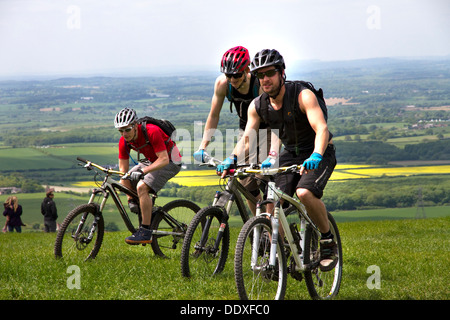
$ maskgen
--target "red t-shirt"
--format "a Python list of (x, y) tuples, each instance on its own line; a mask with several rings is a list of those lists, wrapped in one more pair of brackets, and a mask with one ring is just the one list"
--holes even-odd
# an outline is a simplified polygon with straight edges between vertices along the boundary
[[(181, 159), (181, 155), (179, 153), (178, 148), (176, 148), (175, 143), (170, 139), (166, 146), (165, 140), (166, 142), (170, 137), (164, 133), (162, 129), (155, 125), (151, 124), (147, 124), (146, 128), (147, 128), (149, 143), (148, 145), (146, 142), (142, 132), (141, 125), (139, 123), (137, 131), (137, 137), (136, 141), (131, 142), (130, 145), (136, 150), (145, 156), (145, 157), (152, 162), (156, 161), (157, 158), (156, 153), (163, 152), (161, 151), (167, 150), (170, 159), (175, 161), (174, 158)], [(122, 136), (119, 141), (119, 159), (129, 159), (129, 150), (125, 140)]]

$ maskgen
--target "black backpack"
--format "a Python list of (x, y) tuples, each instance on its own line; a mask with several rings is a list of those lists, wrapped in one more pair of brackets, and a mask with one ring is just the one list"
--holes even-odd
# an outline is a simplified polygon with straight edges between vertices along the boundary
[[(328, 115), (326, 103), (323, 94), (322, 88), (316, 89), (315, 88), (312, 83), (305, 81), (286, 81), (286, 83), (294, 83), (296, 90), (293, 92), (297, 93), (297, 87), (302, 86), (306, 88), (311, 90), (315, 95), (321, 108), (323, 113), (326, 121), (328, 119)], [(265, 100), (261, 98), (260, 111), (261, 109), (261, 116), (265, 122), (269, 114), (268, 113), (268, 106)], [(290, 108), (294, 107), (296, 95), (293, 95), (291, 99), (288, 107)], [(299, 112), (296, 107), (293, 112)]]
[[(174, 125), (168, 120), (162, 119), (157, 119), (149, 116), (145, 116), (138, 119), (136, 123), (141, 124), (142, 133), (145, 139), (146, 145), (150, 145), (148, 134), (146, 127), (147, 124), (153, 124), (161, 128), (164, 133), (169, 136), (167, 140), (163, 141), (167, 146), (172, 139), (173, 143), (172, 150), (175, 145), (175, 141), (173, 141), (176, 136), (176, 129)], [(140, 157), (140, 149), (145, 146), (141, 146), (140, 148), (134, 148), (127, 142), (128, 150), (133, 149), (138, 152), (138, 161)], [(135, 164), (137, 163), (132, 159)], [(171, 149), (169, 153), (170, 155)]]
[[(328, 115), (326, 103), (323, 94), (322, 88), (316, 89), (311, 82), (303, 81), (286, 81), (286, 83), (293, 83), (295, 87), (294, 94), (289, 98), (289, 102), (287, 107), (294, 112), (294, 131), (296, 127), (295, 123), (296, 115), (298, 115), (299, 109), (294, 107), (296, 104), (296, 98), (298, 97), (297, 92), (299, 87), (302, 86), (305, 88), (310, 89), (315, 95), (321, 108), (326, 122), (328, 119)], [(269, 122), (268, 106), (268, 102), (266, 98), (267, 94), (263, 93), (260, 99), (260, 115), (263, 121), (268, 124)], [(295, 131), (295, 138), (297, 142), (297, 134)], [(299, 154), (298, 150), (296, 147), (296, 154)]]
[(174, 140), (176, 136), (176, 129), (174, 125), (168, 120), (162, 119), (157, 119), (149, 116), (145, 116), (143, 117), (138, 119), (137, 122), (138, 124), (142, 124), (142, 131), (145, 138), (147, 144), (149, 144), (148, 134), (146, 129), (146, 125), (149, 124), (153, 124), (157, 126), (162, 129), (164, 133), (168, 135), (169, 137), (167, 141), (165, 141), (166, 145), (170, 140), (170, 139)]

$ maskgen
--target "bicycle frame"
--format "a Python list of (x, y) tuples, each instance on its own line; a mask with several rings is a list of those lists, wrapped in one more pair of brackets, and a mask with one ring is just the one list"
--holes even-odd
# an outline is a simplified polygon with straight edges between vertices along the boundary
[[(276, 202), (273, 215), (269, 213), (261, 213), (261, 210), (258, 206), (256, 215), (262, 215), (270, 218), (272, 225), (272, 237), (269, 263), (270, 267), (274, 268), (276, 264), (276, 252), (280, 222), (283, 229), (294, 259), (296, 264), (296, 271), (306, 271), (310, 266), (303, 264), (303, 254), (305, 247), (305, 234), (307, 226), (310, 225), (314, 230), (318, 231), (317, 227), (308, 215), (305, 207), (301, 202), (286, 194), (279, 188), (275, 186), (275, 182), (268, 182), (268, 193), (267, 200), (274, 202)], [(284, 200), (294, 206), (299, 214), (300, 222), (300, 239), (299, 248), (294, 240), (294, 237), (281, 204), (280, 200)], [(259, 237), (260, 230), (256, 230), (254, 238), (252, 257), (252, 268), (254, 267), (258, 257)], [(290, 167), (283, 167), (283, 168), (263, 170), (245, 170), (246, 173), (259, 173), (265, 175), (272, 175), (279, 172), (287, 171)]]
[[(86, 168), (91, 165), (103, 170), (106, 174), (102, 184), (99, 188), (95, 188), (92, 192), (90, 199), (88, 203), (94, 203), (96, 198), (100, 193), (103, 197), (99, 209), (99, 213), (102, 213), (108, 199), (111, 196), (127, 228), (131, 233), (135, 233), (136, 229), (133, 225), (118, 194), (119, 191), (131, 196), (136, 199), (138, 199), (138, 195), (135, 191), (128, 188), (112, 178), (111, 177), (112, 174), (116, 174), (123, 175), (123, 173), (117, 171), (111, 170), (104, 171), (104, 169), (92, 163), (86, 163)], [(173, 229), (176, 225), (180, 230), (183, 227), (171, 216), (162, 210), (160, 212), (164, 215), (164, 219)], [(183, 236), (183, 232), (173, 232), (169, 231), (153, 230), (153, 235), (162, 235)], [(88, 236), (91, 237), (96, 229), (97, 221), (95, 221)], [(154, 199), (158, 196), (151, 194), (149, 194)], [(141, 221), (141, 216), (138, 214), (139, 224)], [(154, 207), (154, 211), (160, 207)], [(84, 223), (83, 218), (81, 223)]]
[(221, 192), (217, 191), (212, 206), (220, 206), (224, 208), (226, 212), (227, 217), (231, 209), (233, 203), (236, 202), (237, 207), (242, 219), (244, 223), (248, 220), (248, 216), (246, 208), (241, 194), (243, 194), (245, 198), (255, 204), (257, 202), (255, 197), (237, 180), (237, 175), (229, 178), (225, 191)]
[[(243, 170), (237, 170), (230, 176), (224, 191), (220, 192), (216, 192), (212, 206), (220, 207), (224, 209), (222, 218), (219, 229), (213, 249), (214, 253), (218, 250), (222, 237), (228, 221), (231, 208), (234, 202), (236, 203), (243, 222), (244, 224), (249, 218), (245, 205), (241, 195), (242, 194), (251, 202), (256, 205), (257, 201), (255, 197), (236, 179), (243, 176)], [(205, 224), (200, 242), (201, 247), (203, 247), (207, 241), (212, 218), (210, 218)], [(216, 166), (220, 161), (211, 157), (206, 165), (212, 166)]]
[(100, 194), (104, 197), (100, 204), (99, 213), (102, 213), (107, 200), (111, 194), (111, 196), (128, 230), (132, 233), (137, 232), (131, 221), (127, 213), (117, 192), (116, 189), (135, 198), (138, 198), (137, 193), (130, 189), (129, 189), (110, 177), (108, 173), (102, 184), (100, 188), (95, 188), (92, 192), (90, 199), (88, 203), (94, 203), (95, 197)]

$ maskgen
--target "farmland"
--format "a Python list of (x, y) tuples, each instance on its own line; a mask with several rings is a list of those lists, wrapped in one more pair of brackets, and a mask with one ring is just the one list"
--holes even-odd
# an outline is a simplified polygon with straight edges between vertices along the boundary
[[(191, 199), (201, 207), (211, 204), (215, 190), (220, 190), (218, 177), (212, 168), (199, 168), (191, 159), (200, 142), (203, 125), (209, 110), (215, 74), (199, 74), (182, 77), (94, 77), (0, 82), (0, 164), (0, 188), (36, 184), (40, 190), (16, 194), (23, 208), (24, 234), (0, 234), (0, 251), (2, 255), (0, 266), (0, 300), (89, 300), (93, 299), (124, 300), (232, 300), (237, 299), (232, 266), (234, 245), (242, 222), (233, 210), (229, 219), (232, 237), (228, 262), (224, 272), (216, 277), (186, 280), (180, 277), (179, 252), (167, 260), (157, 259), (151, 252), (150, 246), (127, 246), (122, 239), (129, 235), (111, 200), (102, 212), (108, 230), (119, 230), (115, 232), (107, 232), (98, 258), (91, 263), (80, 263), (82, 277), (81, 290), (69, 290), (67, 286), (67, 266), (54, 260), (52, 252), (55, 235), (42, 233), (42, 218), (40, 204), (45, 194), (44, 187), (52, 186), (59, 190), (55, 195), (60, 224), (71, 209), (88, 201), (87, 191), (94, 186), (94, 173), (79, 166), (75, 158), (79, 156), (102, 165), (117, 166), (117, 142), (120, 136), (111, 124), (115, 113), (124, 106), (132, 106), (140, 114), (169, 119), (192, 139), (179, 139), (186, 166), (159, 194), (156, 204), (160, 205), (177, 198)], [(329, 124), (337, 150), (338, 164), (325, 190), (323, 201), (338, 223), (343, 241), (344, 263), (343, 284), (338, 299), (346, 300), (363, 299), (371, 300), (390, 299), (448, 300), (448, 269), (450, 198), (450, 109), (450, 66), (447, 61), (361, 61), (300, 73), (290, 69), (287, 78), (308, 80), (323, 88), (329, 103)], [(304, 284), (289, 278), (287, 300), (309, 299)], [(236, 112), (230, 113), (226, 102), (222, 110), (218, 130), (237, 129)], [(366, 284), (368, 276), (367, 267), (376, 265), (381, 269), (381, 290), (370, 290)], [(216, 140), (212, 145), (224, 151), (220, 158), (227, 156), (225, 143)], [(8, 195), (1, 194), (0, 201), (4, 201)], [(5, 223), (4, 217), (0, 215), (0, 225)]]
[[(450, 71), (448, 59), (411, 61), (388, 59), (370, 60), (328, 64), (313, 70), (289, 70), (288, 78), (309, 80), (317, 87), (323, 88), (328, 102), (328, 122), (337, 150), (338, 165), (329, 182), (323, 200), (332, 211), (343, 210), (414, 207), (418, 200), (418, 190), (423, 189), (423, 200), (426, 206), (444, 206), (449, 204), (450, 131), (448, 126), (450, 117)], [(77, 166), (76, 156), (80, 156), (101, 165), (116, 166), (118, 132), (112, 128), (112, 120), (116, 112), (124, 106), (132, 106), (139, 114), (170, 119), (180, 131), (178, 143), (185, 161), (185, 168), (161, 192), (161, 197), (181, 197), (205, 204), (210, 204), (212, 191), (218, 187), (219, 180), (212, 169), (198, 167), (192, 160), (192, 154), (199, 146), (204, 122), (209, 111), (214, 81), (217, 74), (198, 74), (178, 77), (94, 77), (0, 82), (0, 130), (6, 134), (0, 136), (0, 187), (13, 187), (23, 179), (45, 186), (54, 186), (60, 190), (85, 191), (92, 186), (93, 174)], [(235, 112), (231, 113), (226, 102), (221, 113), (218, 130), (223, 133), (238, 128)], [(218, 158), (227, 157), (230, 146), (217, 138), (210, 146), (220, 150)]]

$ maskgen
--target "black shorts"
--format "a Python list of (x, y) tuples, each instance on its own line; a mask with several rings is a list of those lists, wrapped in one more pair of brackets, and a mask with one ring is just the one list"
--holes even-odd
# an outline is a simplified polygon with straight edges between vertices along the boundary
[[(284, 173), (276, 175), (275, 178), (276, 185), (284, 192), (291, 196), (295, 193), (296, 189), (301, 188), (309, 190), (319, 199), (323, 196), (323, 191), (336, 165), (335, 149), (334, 145), (328, 145), (318, 169), (308, 171), (308, 173), (301, 175), (297, 173)], [(280, 155), (279, 167), (297, 164), (302, 164), (306, 159), (310, 157), (311, 153), (312, 152), (302, 153), (297, 156), (294, 152), (284, 150)]]

